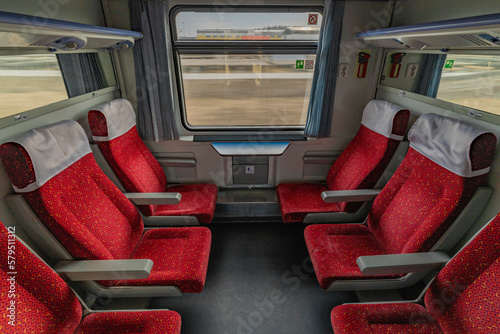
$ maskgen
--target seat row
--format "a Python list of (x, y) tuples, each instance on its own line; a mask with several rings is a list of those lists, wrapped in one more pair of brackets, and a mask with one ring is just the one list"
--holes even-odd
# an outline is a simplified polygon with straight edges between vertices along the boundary
[[(135, 289), (135, 295), (171, 295), (176, 292), (200, 292), (204, 285), (210, 250), (211, 231), (204, 227), (161, 228), (144, 231), (142, 216), (128, 199), (104, 174), (95, 161), (84, 130), (77, 122), (67, 120), (30, 131), (0, 146), (0, 156), (16, 192), (21, 195), (42, 223), (69, 254), (60, 260), (120, 260), (128, 265), (119, 265), (112, 275), (86, 278), (98, 282), (98, 289), (119, 295)], [(460, 216), (480, 187), (484, 186), (496, 146), (496, 138), (492, 133), (481, 131), (463, 122), (433, 114), (425, 114), (416, 121), (409, 133), (410, 149), (396, 172), (384, 188), (370, 194), (376, 197), (364, 224), (325, 224), (308, 226), (305, 231), (305, 238), (318, 280), (323, 288), (331, 290), (360, 290), (365, 289), (397, 287), (411, 284), (421, 277), (382, 265), (386, 261), (382, 256), (375, 267), (368, 262), (367, 271), (362, 273), (357, 260), (366, 256), (416, 253), (449, 249), (464, 230)], [(137, 134), (133, 110), (128, 101), (121, 99), (103, 105), (90, 112), (89, 119), (93, 136), (127, 191), (171, 194), (162, 199), (170, 203), (180, 199), (188, 205), (138, 205), (143, 215), (159, 215), (196, 216), (199, 222), (207, 223), (212, 220), (218, 188), (213, 185), (189, 185), (167, 188), (165, 174)], [(354, 189), (373, 186), (385, 168), (406, 128), (409, 116), (408, 111), (384, 101), (372, 101), (365, 110), (362, 126), (355, 139), (333, 166), (326, 187), (327, 196), (340, 204), (335, 204), (338, 212), (351, 207), (349, 202), (360, 202), (359, 194), (349, 193), (336, 198), (327, 192), (337, 187)], [(149, 269), (147, 278), (127, 274), (138, 263)], [(291, 185), (279, 185), (277, 191), (281, 202), (287, 189)], [(312, 196), (322, 196), (324, 189), (302, 197), (307, 201)], [(351, 178), (357, 181), (344, 183), (330, 179), (333, 174), (334, 179)], [(384, 149), (359, 149), (373, 144)], [(203, 207), (192, 211), (191, 202)], [(354, 173), (360, 165), (364, 172)], [(451, 227), (456, 233), (444, 233)], [(405, 269), (405, 257), (399, 260)], [(370, 180), (363, 180), (362, 173)]]

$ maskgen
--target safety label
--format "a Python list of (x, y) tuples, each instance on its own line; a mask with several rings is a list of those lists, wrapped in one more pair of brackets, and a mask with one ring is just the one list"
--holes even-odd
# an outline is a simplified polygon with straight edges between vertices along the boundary
[(311, 25), (317, 25), (318, 21), (318, 14), (309, 14), (308, 20), (308, 24)]

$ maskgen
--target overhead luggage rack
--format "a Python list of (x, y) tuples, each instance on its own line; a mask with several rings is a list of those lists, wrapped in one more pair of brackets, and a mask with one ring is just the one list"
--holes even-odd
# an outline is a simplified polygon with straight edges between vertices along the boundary
[(0, 47), (5, 48), (38, 48), (47, 49), (51, 51), (73, 51), (81, 49), (114, 49), (121, 50), (130, 48), (135, 45), (135, 40), (142, 38), (142, 34), (138, 32), (112, 28), (96, 26), (66, 21), (0, 11)]
[(479, 16), (441, 21), (375, 30), (359, 33), (355, 36), (369, 45), (393, 49), (434, 50), (463, 49), (489, 49), (493, 48), (500, 49), (500, 14), (492, 14)]

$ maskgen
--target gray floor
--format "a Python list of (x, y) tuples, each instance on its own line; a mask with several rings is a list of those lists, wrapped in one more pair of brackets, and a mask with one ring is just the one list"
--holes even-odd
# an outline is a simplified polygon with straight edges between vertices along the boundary
[(209, 227), (212, 231), (213, 239), (206, 284), (203, 292), (199, 294), (187, 294), (178, 298), (153, 298), (149, 308), (167, 308), (180, 312), (182, 319), (182, 334), (209, 334), (290, 333), (332, 333), (330, 322), (330, 312), (334, 306), (348, 302), (356, 302), (357, 298), (354, 293), (340, 292), (330, 293), (320, 288), (309, 260), (303, 236), (304, 224), (286, 224), (282, 223), (257, 223), (223, 224), (212, 223)]

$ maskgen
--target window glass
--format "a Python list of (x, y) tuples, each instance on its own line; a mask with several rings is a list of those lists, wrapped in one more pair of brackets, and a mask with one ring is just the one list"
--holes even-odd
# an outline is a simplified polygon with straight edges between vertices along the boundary
[(176, 17), (176, 30), (178, 40), (230, 40), (247, 41), (251, 40), (268, 41), (294, 40), (297, 41), (318, 40), (322, 17), (319, 12), (228, 12), (221, 11), (215, 12), (204, 12), (182, 11)]
[(109, 52), (101, 52), (97, 53), (76, 53), (52, 54), (4, 55), (0, 55), (0, 118), (6, 117), (94, 91), (111, 86), (116, 85), (111, 59)]
[(56, 55), (26, 55), (0, 56), (0, 118), (15, 114), (69, 98), (68, 97), (61, 72), (59, 68)]
[(185, 106), (187, 123), (191, 126), (270, 126), (305, 126), (314, 68), (315, 55), (250, 55), (232, 54), (230, 55), (182, 55), (181, 59)]
[(395, 54), (402, 54), (388, 52), (386, 56), (385, 66), (380, 83), (384, 85), (430, 97), (494, 114), (500, 115), (500, 56), (494, 55), (427, 53), (405, 53), (400, 62), (395, 64), (393, 60)]
[(448, 55), (442, 74), (441, 80), (437, 96), (438, 99), (500, 115), (500, 56), (474, 55)]

